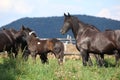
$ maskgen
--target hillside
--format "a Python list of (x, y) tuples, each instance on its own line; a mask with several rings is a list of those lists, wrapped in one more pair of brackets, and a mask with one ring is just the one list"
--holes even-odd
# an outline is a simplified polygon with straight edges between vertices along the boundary
[[(63, 24), (64, 17), (62, 16), (60, 17), (37, 17), (31, 18), (27, 17), (19, 19), (6, 25), (4, 25), (4, 27), (9, 28), (14, 28), (18, 30), (19, 28), (20, 30), (21, 25), (24, 25), (31, 28), (31, 29), (35, 30), (38, 36), (42, 38), (55, 38), (62, 37), (66, 37), (66, 35), (61, 35), (60, 32), (61, 27)], [(117, 21), (109, 19), (96, 17), (83, 15), (74, 15), (77, 16), (79, 19), (80, 20), (84, 22), (95, 26), (101, 30), (104, 31), (102, 30), (109, 29), (120, 29), (120, 21)], [(68, 34), (72, 35), (71, 31), (69, 31)]]

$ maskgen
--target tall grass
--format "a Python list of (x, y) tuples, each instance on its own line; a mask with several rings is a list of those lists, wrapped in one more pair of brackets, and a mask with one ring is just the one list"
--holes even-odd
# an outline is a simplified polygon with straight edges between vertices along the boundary
[(59, 66), (56, 59), (50, 58), (49, 59), (49, 64), (41, 64), (40, 60), (38, 57), (35, 65), (30, 57), (27, 62), (25, 62), (21, 59), (21, 55), (20, 55), (16, 58), (18, 59), (4, 58), (0, 58), (0, 80), (120, 80), (120, 67), (115, 67), (110, 64), (114, 64), (114, 58), (108, 58), (105, 60), (109, 63), (108, 67), (101, 67), (103, 68), (98, 67), (95, 65), (91, 67), (87, 66), (87, 67), (82, 66), (81, 60), (67, 60), (63, 65)]

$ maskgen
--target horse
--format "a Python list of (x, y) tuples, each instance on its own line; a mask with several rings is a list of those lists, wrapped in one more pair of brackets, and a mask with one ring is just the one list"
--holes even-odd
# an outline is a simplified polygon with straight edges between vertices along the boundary
[[(23, 24), (21, 28), (19, 31), (18, 31), (14, 29), (9, 29), (11, 33), (14, 37), (15, 41), (15, 48), (17, 52), (15, 55), (15, 57), (17, 57), (19, 49), (21, 49), (21, 52), (23, 52), (27, 50), (27, 43), (25, 39), (24, 38), (25, 35), (24, 34), (22, 30), (24, 29), (22, 28), (25, 28)], [(22, 54), (23, 59), (24, 58), (24, 54)]]
[(58, 60), (58, 64), (62, 64), (63, 63), (64, 51), (64, 46), (62, 42), (54, 38), (52, 39), (44, 40), (40, 40), (36, 35), (34, 31), (32, 31), (28, 34), (25, 35), (27, 35), (26, 40), (27, 38), (26, 42), (27, 40), (28, 50), (29, 50), (27, 54), (31, 54), (32, 57), (35, 62), (35, 60), (37, 55), (39, 55), (42, 63), (45, 64), (43, 63), (48, 63), (47, 53), (48, 54), (50, 52), (52, 52)]
[(104, 31), (106, 32), (101, 32), (94, 26), (91, 27), (90, 25), (86, 24), (78, 19), (77, 17), (73, 16), (71, 16), (68, 12), (68, 14), (67, 16), (64, 12), (64, 23), (62, 29), (59, 31), (63, 34), (64, 34), (70, 29), (71, 29), (73, 33), (76, 40), (76, 46), (78, 50), (81, 53), (83, 66), (86, 66), (87, 65), (87, 61), (89, 65), (92, 65), (90, 64), (92, 63), (88, 62), (89, 60), (89, 53), (98, 54), (98, 58), (97, 61), (99, 62), (99, 66), (103, 66), (104, 64), (104, 54), (109, 54), (114, 53), (115, 55), (115, 52), (117, 49), (115, 41), (115, 37), (114, 32), (110, 32)]
[(22, 57), (26, 62), (30, 53), (29, 49), (28, 51), (27, 37), (29, 33), (33, 31), (34, 30), (29, 29), (31, 28), (25, 27), (23, 24), (21, 28), (19, 31), (20, 34), (21, 32), (21, 37), (17, 38), (16, 41), (18, 44), (17, 45), (17, 49), (18, 47), (21, 48), (22, 53), (23, 51)]
[(120, 57), (120, 53), (119, 55), (120, 51), (120, 30), (118, 30), (106, 29), (105, 32), (110, 32), (114, 33), (115, 37), (116, 47), (117, 45), (117, 51), (115, 51), (116, 55), (115, 53), (116, 65), (118, 65), (118, 63)]
[[(21, 32), (17, 31), (14, 29), (8, 29), (4, 28), (4, 29), (0, 31), (0, 46), (1, 44), (0, 48), (0, 52), (6, 51), (10, 54), (12, 51), (15, 55), (15, 57), (14, 55), (15, 59), (18, 53), (18, 44), (22, 43), (19, 41), (18, 43), (18, 39), (21, 39), (22, 37), (22, 36)], [(11, 56), (13, 57), (13, 55)]]

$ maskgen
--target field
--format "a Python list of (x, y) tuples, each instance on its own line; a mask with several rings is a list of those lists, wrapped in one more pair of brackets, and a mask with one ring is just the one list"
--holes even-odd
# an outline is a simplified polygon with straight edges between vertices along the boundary
[(21, 59), (21, 55), (19, 52), (19, 55), (17, 59), (13, 59), (6, 57), (1, 56), (0, 59), (0, 80), (120, 80), (120, 67), (115, 67), (114, 65), (115, 61), (113, 57), (106, 56), (105, 59), (108, 64), (106, 67), (98, 67), (95, 62), (94, 57), (92, 59), (94, 66), (85, 66), (87, 67), (82, 66), (81, 58), (77, 59), (73, 59), (65, 57), (65, 61), (63, 65), (58, 65), (57, 61), (53, 56), (49, 55), (49, 64), (41, 64), (40, 60), (37, 56), (37, 59), (36, 64), (34, 64), (31, 58), (31, 56), (27, 62), (26, 62)]

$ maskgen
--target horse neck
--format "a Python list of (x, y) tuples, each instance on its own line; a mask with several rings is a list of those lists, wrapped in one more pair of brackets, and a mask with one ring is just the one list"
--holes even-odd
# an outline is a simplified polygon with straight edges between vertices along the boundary
[(77, 19), (72, 19), (73, 23), (72, 24), (72, 31), (75, 38), (75, 39), (79, 38), (77, 37), (80, 36), (85, 32), (88, 30), (92, 32), (90, 33), (95, 32), (100, 32), (100, 30), (96, 28), (96, 27), (92, 25), (86, 24), (84, 22), (80, 21)]
[(27, 44), (29, 44), (37, 38), (32, 35), (30, 35), (29, 37), (28, 35), (26, 42), (27, 40)]
[(15, 39), (21, 38), (22, 34), (20, 31), (11, 31), (13, 30), (10, 31), (12, 35), (14, 38)]
[(76, 39), (78, 34), (79, 34), (79, 35), (83, 33), (83, 32), (86, 27), (85, 28), (84, 23), (77, 20), (73, 20), (72, 29), (73, 34), (75, 39)]
[(95, 32), (100, 32), (100, 30), (93, 25), (89, 25), (88, 23), (88, 25), (90, 28), (91, 29)]
[(72, 28), (72, 31), (75, 39), (77, 37), (78, 29), (76, 28)]

